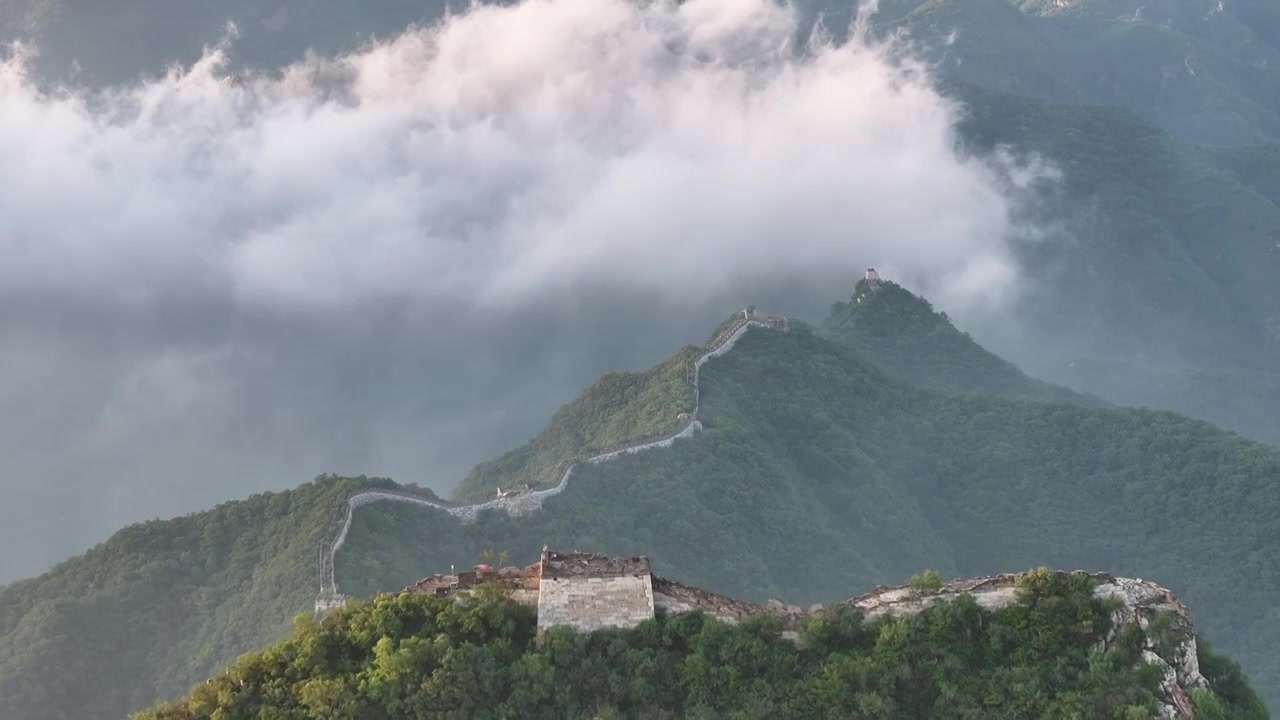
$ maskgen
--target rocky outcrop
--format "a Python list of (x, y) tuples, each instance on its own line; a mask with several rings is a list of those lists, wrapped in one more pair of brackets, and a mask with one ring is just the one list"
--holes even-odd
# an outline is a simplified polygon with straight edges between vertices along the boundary
[[(1199, 669), (1195, 632), (1188, 609), (1168, 590), (1150, 581), (1118, 577), (1105, 573), (1093, 573), (1088, 576), (1096, 583), (1094, 593), (1096, 597), (1115, 601), (1110, 634), (1100, 641), (1100, 649), (1108, 649), (1125, 627), (1136, 626), (1149, 632), (1143, 655), (1147, 662), (1159, 668), (1163, 675), (1160, 711), (1164, 718), (1193, 718), (1194, 711), (1190, 697), (1191, 690), (1209, 686)], [(1013, 604), (1018, 601), (1018, 581), (1026, 573), (997, 575), (948, 582), (936, 589), (924, 589), (908, 586), (878, 587), (866, 594), (849, 599), (842, 604), (859, 610), (869, 618), (887, 614), (912, 614), (934, 605), (968, 594), (984, 609), (995, 611)]]

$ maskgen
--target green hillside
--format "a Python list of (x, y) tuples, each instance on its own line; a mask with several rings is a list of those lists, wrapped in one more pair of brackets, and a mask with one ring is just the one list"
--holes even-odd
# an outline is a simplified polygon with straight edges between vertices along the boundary
[(1280, 372), (1273, 360), (1280, 348), (1280, 207), (1277, 203), (1280, 156), (1272, 146), (1234, 150), (1214, 150), (1188, 145), (1121, 109), (1081, 105), (1058, 105), (953, 83), (946, 90), (965, 103), (966, 115), (960, 130), (966, 146), (979, 155), (1003, 144), (1048, 159), (1062, 175), (1024, 212), (1056, 231), (1050, 238), (1018, 246), (1030, 282), (1017, 310), (1026, 330), (1017, 361), (1035, 375), (1098, 395), (1118, 404), (1160, 407), (1207, 419), (1266, 442), (1280, 443)]
[(873, 285), (862, 279), (848, 302), (835, 302), (824, 327), (832, 338), (850, 343), (859, 353), (899, 379), (920, 387), (952, 392), (980, 394), (995, 397), (1102, 406), (1104, 401), (1028, 377), (1018, 367), (983, 348), (968, 335), (955, 328), (946, 314), (935, 311), (929, 302), (891, 281), (878, 281)]
[[(1199, 0), (1163, 4), (1133, 0), (956, 0), (882, 0), (882, 29), (905, 31), (943, 73), (986, 88), (1062, 102), (1107, 104), (1127, 108), (1146, 120), (1191, 141), (1215, 145), (1249, 144), (1280, 138), (1280, 76), (1274, 71), (1280, 61), (1280, 14), (1272, 3)], [(839, 2), (815, 6), (839, 12)]]
[[(397, 589), (431, 573), (478, 562), (487, 550), (514, 560), (532, 557), (543, 544), (623, 555), (648, 553), (661, 575), (757, 602), (774, 596), (799, 604), (827, 601), (931, 567), (952, 578), (1045, 565), (1110, 571), (1159, 581), (1196, 609), (1197, 626), (1208, 639), (1241, 662), (1264, 697), (1280, 699), (1280, 667), (1273, 650), (1280, 635), (1280, 578), (1271, 571), (1280, 548), (1273, 521), (1280, 512), (1280, 451), (1176, 414), (1052, 402), (1026, 394), (1061, 392), (1034, 383), (947, 330), (921, 300), (904, 292), (887, 294), (875, 318), (921, 321), (877, 349), (873, 324), (861, 324), (862, 339), (829, 339), (818, 329), (794, 321), (789, 331), (753, 328), (728, 353), (705, 364), (700, 380), (703, 433), (666, 447), (579, 468), (565, 492), (546, 500), (543, 511), (516, 518), (490, 510), (468, 525), (438, 509), (383, 501), (359, 509), (335, 568), (340, 589), (356, 597)], [(137, 525), (44, 576), (0, 589), (0, 717), (110, 719), (158, 699), (176, 696), (223, 664), (283, 633), (295, 613), (311, 609), (320, 543), (330, 539), (350, 490), (380, 481), (323, 479), (291, 492), (259, 496), (181, 519)], [(888, 374), (870, 356), (893, 360), (886, 348), (929, 348), (928, 337), (949, 352), (924, 353), (912, 372)], [(578, 401), (563, 408), (549, 428), (585, 426), (574, 411), (600, 408), (602, 403)], [(687, 360), (688, 349), (641, 377), (664, 378)], [(974, 370), (958, 371), (949, 351), (967, 353)], [(644, 390), (665, 385), (630, 383), (634, 397), (664, 397)]]
[(390, 483), (384, 480), (322, 478), (287, 492), (262, 494), (173, 520), (156, 520), (127, 527), (87, 553), (60, 564), (42, 576), (0, 587), (0, 718), (63, 718), (70, 719), (114, 718), (181, 691), (248, 650), (281, 637), (294, 614), (312, 604), (317, 590), (318, 549), (329, 540), (349, 490)]
[(630, 441), (676, 430), (682, 425), (679, 415), (692, 409), (694, 402), (693, 390), (687, 379), (687, 368), (699, 354), (699, 348), (691, 346), (683, 349), (666, 362), (643, 372), (617, 372), (604, 375), (575, 400), (559, 409), (542, 432), (527, 444), (478, 465), (465, 477), (453, 494), (460, 500), (472, 500), (492, 496), (496, 487), (510, 487), (525, 483), (535, 486), (556, 484), (569, 463), (589, 454)]
[(455, 563), (475, 562), (485, 547), (509, 551), (513, 557), (530, 557), (543, 542), (562, 547), (590, 547), (617, 554), (642, 552), (657, 559), (659, 573), (755, 601), (772, 596), (803, 604), (827, 599), (843, 590), (893, 581), (923, 566), (956, 576), (1013, 570), (1039, 562), (1061, 567), (1106, 568), (1162, 582), (1198, 610), (1197, 621), (1206, 636), (1242, 662), (1266, 697), (1280, 699), (1280, 666), (1272, 649), (1280, 630), (1280, 578), (1269, 570), (1280, 543), (1271, 530), (1280, 506), (1280, 451), (1193, 420), (1167, 413), (961, 396), (915, 389), (889, 377), (849, 349), (801, 327), (785, 333), (752, 330), (731, 353), (706, 365), (703, 382), (704, 435), (675, 445), (580, 470), (567, 492), (547, 501), (544, 512), (519, 520), (493, 513), (468, 526), (439, 512), (388, 503), (358, 514), (337, 569), (340, 585), (357, 595), (399, 586)]
[[(423, 594), (388, 595), (299, 628), (289, 640), (244, 658), (180, 702), (137, 715), (135, 720), (194, 720), (255, 717), (352, 719), (423, 717), (443, 718), (652, 719), (739, 717), (808, 720), (823, 718), (958, 718), (1023, 720), (1027, 718), (1155, 718), (1162, 676), (1141, 657), (1145, 642), (1160, 646), (1158, 627), (1114, 626), (1109, 604), (1094, 597), (1089, 577), (1029, 573), (1020, 580), (1017, 604), (991, 613), (966, 596), (912, 616), (865, 621), (856, 611), (836, 611), (810, 620), (801, 628), (802, 647), (782, 638), (776, 619), (760, 618), (731, 627), (703, 615), (659, 616), (631, 630), (603, 630), (584, 636), (561, 628), (536, 641), (535, 610), (487, 592), (465, 603)], [(1237, 680), (1233, 664), (1198, 645), (1199, 662), (1210, 685), (1190, 695), (1198, 717), (1261, 720), (1268, 716), (1250, 689)]]

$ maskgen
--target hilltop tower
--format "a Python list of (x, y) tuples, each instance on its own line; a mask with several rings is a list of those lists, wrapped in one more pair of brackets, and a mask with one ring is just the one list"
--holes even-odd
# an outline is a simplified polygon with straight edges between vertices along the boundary
[(874, 287), (880, 283), (880, 278), (875, 268), (867, 268), (864, 278), (870, 285)]

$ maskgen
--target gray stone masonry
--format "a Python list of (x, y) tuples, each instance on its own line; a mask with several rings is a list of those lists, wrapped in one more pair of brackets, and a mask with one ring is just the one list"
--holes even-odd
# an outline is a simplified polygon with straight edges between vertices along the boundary
[(651, 576), (644, 575), (603, 577), (576, 576), (561, 578), (542, 577), (539, 588), (537, 625), (540, 632), (550, 627), (565, 625), (582, 632), (611, 627), (630, 628), (654, 617), (654, 599)]

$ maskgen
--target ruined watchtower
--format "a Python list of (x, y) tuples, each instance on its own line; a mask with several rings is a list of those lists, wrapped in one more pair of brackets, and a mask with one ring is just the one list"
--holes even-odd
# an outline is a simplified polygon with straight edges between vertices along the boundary
[(601, 554), (577, 553), (558, 553), (544, 547), (541, 555), (537, 624), (540, 632), (552, 626), (567, 625), (579, 631), (590, 631), (605, 627), (631, 628), (655, 616), (653, 581), (648, 557), (610, 558)]

